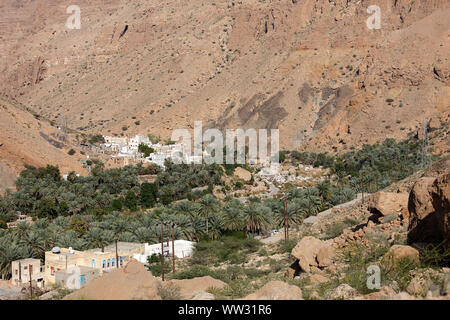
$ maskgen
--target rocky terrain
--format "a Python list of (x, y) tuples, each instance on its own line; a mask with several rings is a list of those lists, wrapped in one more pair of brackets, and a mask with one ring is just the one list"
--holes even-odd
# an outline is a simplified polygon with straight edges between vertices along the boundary
[(38, 116), (34, 116), (20, 104), (12, 102), (3, 97), (0, 97), (0, 124), (1, 128), (0, 145), (0, 192), (9, 189), (14, 190), (15, 186), (14, 183), (17, 176), (23, 168), (24, 164), (40, 167), (50, 164), (57, 165), (66, 173), (73, 170), (81, 173), (87, 173), (80, 163), (80, 155), (69, 156), (67, 153), (70, 148), (70, 142), (66, 140), (62, 132), (45, 121), (41, 121)]
[[(119, 134), (152, 133), (168, 139), (175, 128), (192, 128), (194, 120), (204, 120), (204, 125), (225, 128), (280, 128), (281, 147), (290, 149), (299, 148), (340, 152), (389, 137), (404, 138), (409, 131), (419, 129), (425, 121), (436, 127), (448, 122), (449, 102), (449, 4), (446, 0), (405, 1), (327, 1), (237, 1), (223, 0), (212, 2), (196, 0), (180, 5), (179, 1), (143, 1), (107, 0), (100, 5), (94, 0), (79, 0), (82, 22), (80, 30), (66, 28), (68, 2), (36, 0), (4, 0), (0, 6), (0, 92), (26, 106), (35, 113), (57, 125), (64, 120), (70, 128), (87, 133)], [(370, 30), (366, 27), (367, 7), (374, 4), (381, 8), (381, 30)], [(436, 152), (446, 151), (448, 144), (442, 143), (434, 148)]]
[[(64, 299), (187, 299), (200, 300), (223, 299), (274, 300), (326, 299), (331, 300), (351, 299), (360, 300), (413, 300), (417, 299), (446, 300), (450, 299), (450, 253), (449, 248), (450, 230), (448, 209), (450, 194), (448, 179), (450, 158), (446, 157), (415, 176), (396, 183), (383, 190), (334, 207), (304, 220), (304, 222), (291, 228), (290, 238), (287, 242), (277, 234), (260, 240), (263, 244), (258, 252), (250, 254), (246, 262), (242, 264), (248, 274), (261, 274), (250, 281), (245, 279), (237, 272), (233, 281), (226, 283), (208, 276), (170, 279), (175, 275), (168, 274), (170, 280), (162, 282), (160, 277), (155, 277), (139, 262), (132, 260), (125, 268), (109, 273), (90, 283), (82, 289), (69, 294)], [(227, 264), (216, 264), (211, 268), (220, 273), (235, 272), (239, 267)], [(190, 258), (177, 262), (178, 273), (188, 275)], [(42, 295), (41, 299), (55, 298), (60, 292), (56, 291)], [(379, 283), (369, 279), (377, 271)], [(426, 181), (430, 193), (421, 192)]]
[[(401, 139), (414, 135), (430, 153), (441, 156), (449, 153), (450, 91), (449, 37), (450, 25), (450, 3), (445, 0), (317, 0), (179, 1), (135, 0), (80, 0), (75, 4), (81, 8), (81, 30), (66, 27), (68, 1), (44, 0), (2, 0), (0, 6), (0, 193), (13, 188), (15, 179), (26, 164), (36, 166), (57, 165), (63, 174), (73, 170), (82, 175), (88, 174), (81, 161), (87, 156), (80, 153), (80, 138), (98, 134), (117, 135), (151, 134), (168, 140), (174, 129), (193, 129), (194, 121), (202, 120), (204, 127), (280, 129), (281, 149), (314, 152), (343, 153), (390, 138)], [(360, 194), (357, 199), (311, 216), (290, 230), (290, 239), (284, 241), (281, 233), (262, 240), (257, 252), (237, 254), (246, 255), (239, 267), (222, 262), (205, 266), (211, 272), (232, 274), (229, 284), (209, 276), (163, 282), (135, 261), (94, 281), (80, 291), (47, 293), (41, 298), (92, 299), (433, 299), (450, 299), (449, 246), (450, 242), (449, 161), (447, 157), (428, 168), (373, 194)], [(321, 169), (285, 165), (274, 181), (253, 180), (252, 173), (240, 168), (226, 183), (243, 185), (242, 190), (213, 189), (214, 194), (222, 200), (229, 194), (243, 201), (255, 194), (272, 196), (286, 186), (307, 186), (328, 174)], [(369, 29), (366, 24), (370, 4), (381, 8), (381, 29)], [(381, 288), (371, 289), (366, 283), (369, 269), (381, 273)], [(181, 263), (180, 272), (193, 272), (189, 260)], [(22, 295), (2, 283), (2, 293)], [(127, 290), (116, 290), (121, 283)]]

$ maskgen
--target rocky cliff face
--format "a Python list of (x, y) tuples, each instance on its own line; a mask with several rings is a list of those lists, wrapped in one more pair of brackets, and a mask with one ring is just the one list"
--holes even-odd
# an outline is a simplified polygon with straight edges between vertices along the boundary
[(449, 48), (450, 6), (446, 0), (406, 1), (375, 1), (381, 10), (381, 30), (369, 30), (366, 25), (367, 9), (374, 1), (325, 0), (291, 1), (214, 1), (195, 0), (181, 3), (177, 1), (137, 1), (113, 0), (103, 1), (101, 6), (90, 0), (81, 0), (77, 3), (81, 10), (81, 30), (66, 29), (68, 2), (37, 0), (4, 0), (0, 6), (0, 57), (0, 91), (29, 107), (35, 112), (58, 123), (64, 115), (67, 119), (68, 126), (81, 132), (119, 134), (126, 128), (126, 134), (149, 132), (168, 138), (176, 128), (192, 128), (194, 120), (203, 120), (205, 125), (226, 128), (279, 128), (282, 147), (340, 152), (388, 138), (404, 138), (410, 130), (416, 130), (427, 118), (437, 125), (448, 121), (449, 103)]
[(446, 172), (436, 177), (424, 177), (417, 181), (412, 190), (409, 197), (409, 201), (408, 205), (411, 216), (409, 226), (408, 240), (412, 242), (440, 244), (448, 248), (450, 244), (450, 173), (448, 167)]

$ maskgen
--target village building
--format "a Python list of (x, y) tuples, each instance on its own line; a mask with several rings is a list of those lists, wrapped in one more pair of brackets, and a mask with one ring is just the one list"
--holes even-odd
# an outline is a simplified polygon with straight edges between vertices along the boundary
[(94, 268), (90, 267), (78, 266), (75, 268), (70, 268), (66, 270), (55, 271), (55, 284), (63, 287), (67, 287), (71, 289), (79, 289), (88, 283), (96, 279), (101, 275), (99, 269)]
[(27, 258), (27, 259), (16, 260), (11, 263), (11, 268), (12, 274), (11, 283), (16, 286), (26, 286), (30, 285), (30, 279), (32, 285), (41, 288), (44, 286), (44, 274), (40, 259)]
[(78, 267), (88, 273), (80, 273), (80, 283), (83, 282), (84, 284), (96, 277), (96, 272), (90, 273), (95, 268), (98, 272), (97, 276), (124, 266), (135, 254), (143, 254), (145, 250), (144, 244), (123, 242), (117, 242), (118, 252), (118, 261), (116, 261), (116, 253), (114, 244), (101, 249), (94, 249), (83, 251), (74, 250), (71, 248), (55, 248), (45, 253), (45, 266), (44, 279), (46, 285), (57, 284), (57, 273), (58, 273), (58, 281), (64, 280), (64, 278), (68, 276), (57, 272), (72, 273), (73, 267)]
[(23, 222), (29, 224), (33, 224), (33, 222), (32, 217), (23, 214), (19, 214), (16, 221), (11, 222), (7, 223), (7, 227), (11, 229), (16, 228), (19, 223)]
[[(181, 259), (188, 257), (192, 255), (195, 243), (190, 241), (184, 240), (174, 240), (175, 256), (176, 258)], [(144, 249), (144, 254), (134, 254), (133, 258), (142, 263), (147, 263), (148, 258), (155, 254), (156, 255), (160, 255), (162, 250), (161, 243), (154, 244), (150, 244), (146, 243)], [(163, 243), (163, 249), (164, 255), (168, 257), (172, 257), (172, 241), (168, 241)]]

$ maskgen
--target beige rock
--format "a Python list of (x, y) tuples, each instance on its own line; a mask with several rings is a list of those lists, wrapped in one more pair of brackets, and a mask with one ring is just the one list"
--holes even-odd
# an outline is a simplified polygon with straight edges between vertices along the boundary
[(209, 276), (205, 276), (203, 277), (199, 277), (191, 279), (186, 279), (178, 280), (176, 279), (168, 281), (167, 283), (172, 283), (180, 288), (180, 294), (182, 299), (190, 299), (194, 296), (199, 292), (205, 292), (209, 289), (214, 288), (220, 289), (226, 286), (226, 283), (220, 280), (215, 279)]
[(416, 249), (409, 246), (403, 245), (393, 245), (385, 255), (384, 258), (387, 263), (389, 267), (392, 267), (402, 259), (407, 258), (411, 260), (412, 261), (418, 261), (419, 259), (419, 253)]
[(417, 181), (413, 187), (410, 194), (408, 206), (410, 213), (410, 220), (408, 228), (408, 242), (412, 243), (416, 242), (427, 243), (433, 243), (438, 244), (444, 242), (448, 248), (450, 244), (450, 173), (447, 168), (447, 172), (435, 178), (429, 177), (425, 177)]
[(240, 167), (236, 167), (234, 171), (234, 175), (240, 179), (241, 179), (247, 182), (251, 180), (251, 173), (247, 170)]
[(338, 300), (343, 299), (345, 300), (350, 299), (355, 297), (357, 293), (357, 290), (351, 287), (350, 285), (346, 284), (341, 284), (336, 288), (332, 290), (328, 293), (326, 295), (328, 299)]
[(100, 277), (87, 284), (85, 287), (68, 295), (63, 299), (74, 300), (82, 299), (89, 300), (162, 300), (158, 293), (158, 289), (159, 281), (146, 268), (142, 263), (132, 259), (124, 268), (115, 270)]
[(309, 279), (310, 283), (314, 284), (321, 283), (325, 283), (329, 281), (329, 278), (325, 276), (318, 274), (311, 274), (309, 277)]
[(320, 248), (317, 254), (317, 261), (319, 266), (321, 267), (325, 267), (330, 266), (333, 262), (333, 258), (335, 255), (335, 251), (333, 247), (328, 245), (325, 245)]
[(384, 216), (395, 213), (398, 213), (407, 209), (408, 205), (408, 201), (409, 193), (391, 193), (381, 191), (371, 195), (370, 194), (368, 208), (373, 215), (371, 218), (372, 221), (379, 222), (379, 219)]
[[(291, 255), (298, 259), (298, 263), (302, 270), (306, 272), (310, 272), (311, 266), (315, 267), (319, 266), (325, 266), (331, 264), (331, 259), (334, 254), (334, 249), (331, 245), (321, 240), (311, 236), (308, 236), (301, 239), (292, 251)], [(318, 259), (318, 255), (321, 251), (320, 258), (320, 265)]]
[(287, 284), (287, 283), (279, 281), (270, 281), (265, 285), (254, 293), (251, 294), (245, 297), (244, 300), (303, 300), (302, 293), (300, 288), (296, 286)]

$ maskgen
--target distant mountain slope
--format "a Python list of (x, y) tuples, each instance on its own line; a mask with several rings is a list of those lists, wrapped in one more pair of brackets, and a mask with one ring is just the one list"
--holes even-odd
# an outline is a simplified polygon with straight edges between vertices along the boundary
[[(194, 120), (203, 120), (205, 125), (234, 128), (238, 127), (279, 128), (282, 147), (340, 152), (389, 137), (404, 138), (410, 130), (416, 130), (424, 120), (447, 121), (450, 107), (449, 59), (450, 4), (445, 0), (406, 1), (291, 0), (277, 1), (206, 1), (108, 0), (99, 5), (97, 1), (83, 0), (78, 1), (82, 14), (81, 30), (70, 30), (65, 27), (67, 2), (36, 0), (4, 0), (0, 6), (0, 20), (3, 24), (0, 47), (0, 91), (16, 99), (36, 112), (58, 123), (64, 114), (71, 128), (90, 133), (118, 134), (151, 133), (169, 137), (174, 128), (192, 128)], [(382, 24), (381, 30), (370, 30), (366, 27), (367, 7), (374, 4), (380, 5)]]
[(14, 182), (19, 172), (24, 168), (23, 165), (28, 164), (36, 166), (44, 166), (48, 164), (58, 165), (63, 174), (73, 170), (81, 173), (86, 173), (76, 155), (70, 157), (67, 153), (67, 147), (64, 142), (60, 140), (60, 131), (44, 121), (39, 121), (30, 113), (4, 98), (0, 97), (0, 193), (4, 191), (8, 188), (13, 189), (15, 188)]

